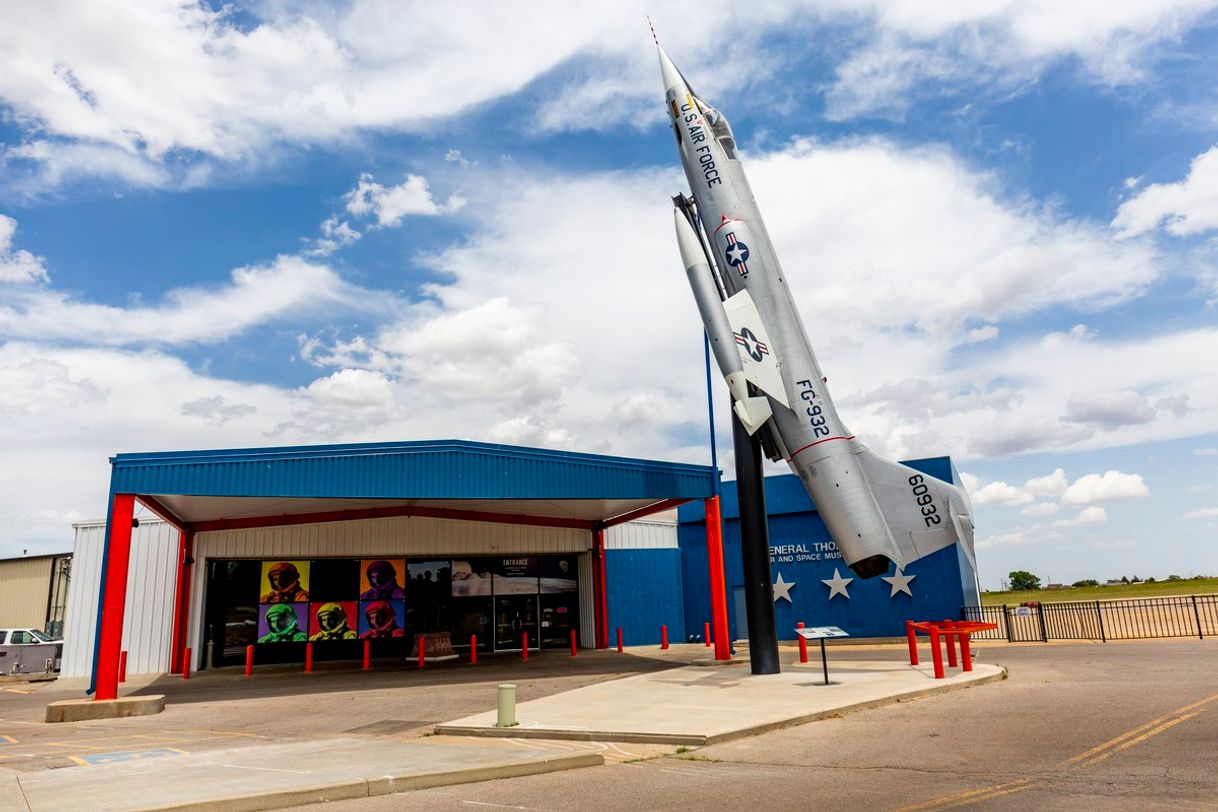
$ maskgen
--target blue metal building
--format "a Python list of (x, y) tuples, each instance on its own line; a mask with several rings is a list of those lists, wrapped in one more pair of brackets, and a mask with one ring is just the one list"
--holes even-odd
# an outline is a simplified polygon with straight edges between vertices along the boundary
[[(770, 544), (771, 577), (775, 585), (775, 621), (780, 639), (794, 639), (794, 624), (839, 626), (855, 637), (889, 637), (903, 635), (905, 620), (959, 619), (962, 605), (978, 605), (979, 599), (975, 562), (958, 543), (910, 564), (902, 573), (892, 570), (883, 577), (861, 580), (848, 569), (801, 483), (793, 474), (765, 478)], [(704, 506), (700, 502), (679, 508), (679, 538), (683, 575), (686, 628), (699, 634), (709, 614)], [(727, 571), (729, 625), (734, 640), (747, 637), (740, 549), (739, 508), (734, 487), (729, 482), (723, 490), (723, 540)], [(941, 457), (907, 461), (903, 464), (948, 482), (960, 482), (950, 458)]]

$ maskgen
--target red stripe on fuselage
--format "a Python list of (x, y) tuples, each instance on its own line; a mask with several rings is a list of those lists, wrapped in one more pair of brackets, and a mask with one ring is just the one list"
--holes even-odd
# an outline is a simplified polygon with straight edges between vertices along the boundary
[(792, 461), (798, 454), (814, 446), (824, 443), (837, 440), (849, 440), (854, 439), (854, 435), (849, 436), (840, 436), (825, 438), (806, 445), (802, 447), (790, 455), (787, 459), (788, 462)]

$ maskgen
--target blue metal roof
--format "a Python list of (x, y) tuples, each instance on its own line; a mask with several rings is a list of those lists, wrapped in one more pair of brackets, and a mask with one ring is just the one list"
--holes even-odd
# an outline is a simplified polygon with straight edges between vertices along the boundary
[[(793, 474), (766, 476), (764, 480), (767, 516), (795, 513), (816, 512), (815, 507), (798, 477)], [(959, 483), (959, 478), (949, 456), (901, 461), (905, 465), (946, 482)], [(739, 510), (737, 491), (733, 482), (724, 482), (721, 495), (721, 514), (723, 519), (739, 519)], [(683, 504), (678, 510), (678, 522), (683, 523), (705, 522), (705, 508), (702, 502)]]
[(705, 466), (453, 440), (118, 454), (112, 458), (112, 493), (303, 498), (430, 499), (703, 499), (712, 495), (713, 469)]

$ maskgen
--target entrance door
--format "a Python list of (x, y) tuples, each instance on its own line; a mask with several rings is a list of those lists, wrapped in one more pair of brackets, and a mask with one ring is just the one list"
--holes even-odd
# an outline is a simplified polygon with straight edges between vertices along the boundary
[(538, 598), (535, 594), (525, 596), (504, 596), (495, 598), (495, 651), (521, 650), (522, 632), (528, 632), (530, 649), (538, 648), (540, 644), (537, 604)]
[(553, 648), (566, 648), (570, 642), (570, 634), (572, 630), (578, 631), (578, 593), (571, 592), (559, 594), (544, 594), (540, 595), (541, 613), (541, 632), (540, 642), (542, 647)]

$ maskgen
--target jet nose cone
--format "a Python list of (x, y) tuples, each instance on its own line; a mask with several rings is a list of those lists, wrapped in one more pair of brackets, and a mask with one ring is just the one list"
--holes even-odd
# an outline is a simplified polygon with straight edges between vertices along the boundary
[(680, 73), (670, 59), (662, 47), (657, 44), (658, 55), (664, 88), (666, 94), (672, 87), (676, 86), (686, 91), (687, 87)]

